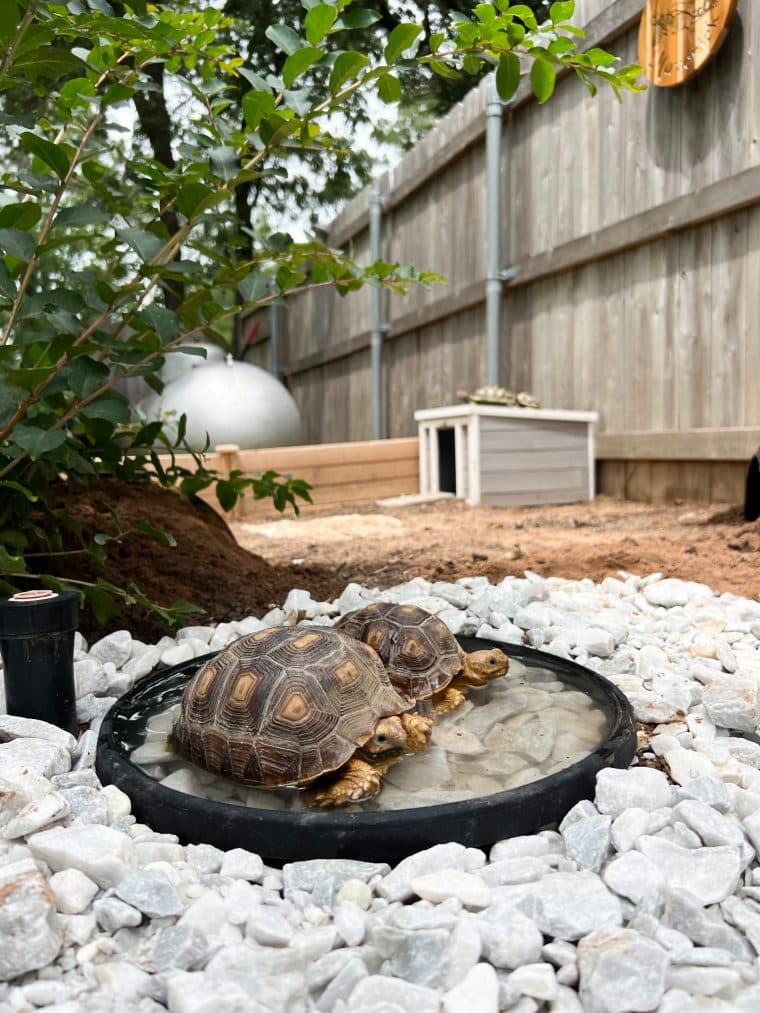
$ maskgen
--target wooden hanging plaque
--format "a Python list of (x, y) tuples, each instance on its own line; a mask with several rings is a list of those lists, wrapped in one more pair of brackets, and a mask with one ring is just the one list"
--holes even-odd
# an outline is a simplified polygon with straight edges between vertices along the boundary
[(724, 41), (729, 24), (736, 10), (737, 0), (647, 0), (640, 25), (638, 58), (648, 79), (655, 85), (667, 87), (681, 84), (692, 78), (711, 59)]

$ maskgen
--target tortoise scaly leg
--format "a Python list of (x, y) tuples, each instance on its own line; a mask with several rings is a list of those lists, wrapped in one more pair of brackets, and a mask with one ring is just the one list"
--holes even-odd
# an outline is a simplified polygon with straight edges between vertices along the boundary
[(452, 683), (446, 688), (435, 694), (432, 699), (433, 705), (433, 713), (437, 717), (459, 707), (465, 700), (466, 693)]
[(379, 792), (381, 776), (387, 766), (381, 763), (369, 763), (354, 756), (341, 768), (339, 777), (314, 795), (313, 805), (323, 808), (341, 806), (369, 799)]
[(433, 724), (432, 719), (415, 713), (403, 713), (400, 717), (407, 735), (406, 748), (407, 752), (417, 753), (426, 751), (428, 747)]

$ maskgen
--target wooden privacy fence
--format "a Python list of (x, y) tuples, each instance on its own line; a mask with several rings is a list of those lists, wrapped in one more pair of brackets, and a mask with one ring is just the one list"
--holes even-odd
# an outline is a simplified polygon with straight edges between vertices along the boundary
[[(503, 264), (510, 272), (502, 296), (502, 383), (533, 392), (547, 409), (597, 410), (601, 489), (647, 495), (647, 479), (667, 462), (690, 461), (684, 476), (698, 474), (694, 461), (704, 461), (719, 499), (721, 482), (713, 465), (734, 460), (732, 483), (738, 473), (735, 432), (745, 432), (742, 450), (760, 443), (760, 299), (760, 3), (740, 0), (726, 42), (711, 64), (690, 82), (676, 89), (652, 89), (618, 103), (608, 88), (593, 99), (573, 75), (564, 75), (551, 102), (538, 107), (525, 81), (504, 116), (501, 171)], [(473, 91), (376, 184), (384, 194), (383, 258), (441, 272), (448, 281), (430, 290), (385, 296), (384, 390), (388, 437), (413, 436), (413, 410), (454, 404), (456, 388), (477, 386), (484, 381), (485, 211), (485, 83)], [(303, 414), (307, 441), (367, 440), (371, 434), (370, 295), (365, 291), (342, 298), (322, 290), (291, 299), (283, 321), (283, 372)], [(635, 62), (642, 0), (578, 0), (575, 21), (586, 26), (587, 44), (611, 48), (625, 62)], [(369, 190), (364, 190), (331, 224), (328, 241), (337, 246), (352, 244), (359, 259), (368, 257)], [(693, 458), (678, 458), (672, 434), (694, 434)], [(267, 316), (251, 360), (268, 366)], [(675, 463), (666, 487), (677, 496), (680, 481)]]
[[(300, 509), (305, 512), (327, 508), (339, 508), (382, 498), (419, 492), (418, 440), (414, 437), (382, 441), (363, 441), (348, 443), (249, 450), (240, 450), (234, 447), (218, 447), (215, 452), (204, 455), (206, 466), (225, 475), (236, 469), (251, 473), (271, 470), (308, 481), (312, 486), (313, 506), (299, 500)], [(270, 500), (255, 500), (247, 496), (238, 503), (230, 515), (233, 520), (248, 521), (278, 515)], [(200, 496), (218, 509), (219, 505), (212, 490), (205, 490)], [(191, 455), (177, 455), (177, 463), (192, 468)]]

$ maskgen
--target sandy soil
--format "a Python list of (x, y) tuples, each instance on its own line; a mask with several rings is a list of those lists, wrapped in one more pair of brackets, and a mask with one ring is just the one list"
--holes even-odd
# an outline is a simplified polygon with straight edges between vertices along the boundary
[(710, 506), (681, 503), (667, 507), (632, 503), (601, 497), (591, 504), (521, 508), (470, 507), (458, 500), (446, 500), (430, 504), (380, 509), (374, 504), (340, 514), (279, 519), (263, 524), (231, 524), (237, 542), (278, 567), (290, 567), (297, 585), (299, 570), (326, 569), (340, 579), (387, 586), (417, 575), (449, 581), (469, 574), (484, 574), (494, 579), (531, 570), (540, 574), (600, 580), (621, 570), (642, 575), (656, 572), (707, 583), (716, 591), (756, 597), (760, 589), (760, 523), (746, 524), (737, 505)]
[[(263, 524), (228, 524), (210, 506), (150, 483), (131, 486), (103, 480), (87, 495), (63, 483), (57, 497), (90, 537), (100, 531), (116, 534), (111, 515), (117, 510), (122, 530), (130, 533), (110, 546), (104, 571), (86, 555), (72, 554), (42, 562), (43, 571), (90, 582), (102, 577), (124, 588), (136, 587), (154, 601), (167, 606), (180, 598), (199, 607), (191, 622), (229, 621), (245, 615), (260, 615), (281, 602), (292, 587), (306, 588), (318, 601), (338, 597), (349, 580), (385, 588), (417, 575), (450, 581), (466, 575), (484, 574), (494, 581), (530, 569), (540, 574), (600, 580), (621, 570), (643, 575), (656, 572), (705, 582), (714, 589), (754, 597), (759, 592), (760, 523), (746, 524), (738, 506), (709, 507), (682, 504), (662, 508), (600, 498), (592, 504), (508, 509), (469, 507), (457, 499), (404, 507), (380, 507), (375, 503), (337, 513), (279, 518)], [(99, 627), (89, 608), (81, 616), (80, 629), (90, 638), (126, 624), (139, 639), (152, 643), (169, 629), (161, 618), (138, 604)], [(174, 545), (162, 544), (138, 532), (146, 521), (168, 532)]]

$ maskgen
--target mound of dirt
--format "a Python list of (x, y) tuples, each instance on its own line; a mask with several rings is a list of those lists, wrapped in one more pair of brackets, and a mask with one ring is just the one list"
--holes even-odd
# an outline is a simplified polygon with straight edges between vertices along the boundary
[[(99, 532), (115, 535), (117, 530), (112, 511), (117, 513), (122, 530), (129, 533), (120, 542), (107, 544), (107, 565), (101, 570), (90, 557), (77, 555), (47, 560), (47, 571), (71, 579), (93, 581), (99, 577), (124, 588), (133, 581), (145, 595), (165, 607), (180, 598), (198, 605), (199, 613), (185, 621), (204, 623), (228, 621), (248, 615), (260, 615), (281, 601), (292, 586), (306, 587), (321, 599), (338, 593), (345, 583), (328, 565), (298, 566), (297, 577), (290, 565), (272, 565), (259, 556), (240, 547), (223, 518), (197, 496), (189, 498), (151, 482), (132, 485), (105, 479), (89, 492), (62, 483), (55, 500), (69, 512), (90, 538)], [(88, 608), (82, 612), (80, 629), (87, 638), (99, 637), (109, 630), (127, 626), (137, 638), (151, 643), (170, 631), (159, 617), (141, 606), (132, 606), (105, 626), (98, 626)], [(177, 544), (172, 548), (132, 529), (143, 521), (173, 536)]]

